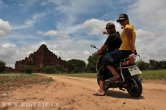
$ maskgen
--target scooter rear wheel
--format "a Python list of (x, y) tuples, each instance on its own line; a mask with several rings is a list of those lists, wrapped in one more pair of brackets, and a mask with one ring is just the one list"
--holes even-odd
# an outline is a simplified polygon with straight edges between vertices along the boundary
[(138, 76), (136, 77), (131, 77), (129, 81), (128, 82), (128, 86), (127, 90), (130, 95), (134, 97), (140, 97), (142, 93), (142, 85), (141, 81), (140, 81)]

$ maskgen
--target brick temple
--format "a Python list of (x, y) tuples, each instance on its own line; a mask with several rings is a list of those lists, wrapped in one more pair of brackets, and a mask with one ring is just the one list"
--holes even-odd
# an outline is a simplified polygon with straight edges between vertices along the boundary
[(59, 57), (49, 50), (45, 44), (42, 44), (36, 52), (30, 54), (29, 56), (22, 60), (18, 61), (16, 61), (15, 66), (15, 70), (17, 71), (21, 71), (24, 66), (29, 65), (27, 66), (32, 66), (34, 71), (39, 72), (45, 67), (48, 66), (59, 65), (63, 67), (64, 67), (65, 63), (66, 62)]

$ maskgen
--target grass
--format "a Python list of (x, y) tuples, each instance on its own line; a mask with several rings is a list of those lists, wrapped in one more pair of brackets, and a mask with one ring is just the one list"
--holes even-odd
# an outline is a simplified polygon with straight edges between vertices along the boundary
[(13, 73), (7, 74), (9, 73), (1, 73), (0, 76), (27, 76), (31, 74), (27, 74), (17, 73)]
[[(141, 78), (145, 79), (146, 80), (166, 80), (166, 70), (145, 70), (147, 71), (142, 71)], [(77, 77), (90, 78), (96, 78), (97, 73), (74, 73), (72, 74), (55, 74), (58, 75), (69, 76), (73, 77)]]
[[(53, 81), (53, 79), (39, 75), (35, 74), (25, 74), (21, 73), (15, 74), (16, 73), (12, 74), (0, 74), (0, 92), (4, 90), (10, 90), (16, 87), (20, 87), (24, 86), (24, 87), (34, 84), (43, 84), (48, 83), (52, 81)], [(145, 71), (142, 71), (141, 77), (146, 80), (166, 80), (166, 70), (149, 70)], [(71, 74), (68, 73), (64, 74), (52, 74), (56, 76), (57, 75), (66, 76), (77, 77), (92, 78), (96, 78), (97, 73), (79, 73)]]
[(54, 75), (62, 76), (66, 76), (77, 77), (90, 78), (96, 78), (97, 73), (65, 73), (63, 74), (56, 74)]
[(142, 71), (142, 75), (140, 76), (144, 79), (151, 80), (166, 80), (166, 70), (145, 70), (147, 71)]
[(0, 92), (5, 90), (9, 90), (13, 89), (17, 87), (24, 87), (29, 86), (33, 84), (43, 84), (48, 83), (54, 80), (52, 79), (50, 79), (50, 78), (35, 74), (25, 74), (21, 73), (19, 74), (0, 74)]

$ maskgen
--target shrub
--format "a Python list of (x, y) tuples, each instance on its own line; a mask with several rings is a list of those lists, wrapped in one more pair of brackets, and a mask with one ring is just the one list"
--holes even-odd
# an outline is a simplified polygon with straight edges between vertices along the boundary
[(60, 73), (65, 72), (65, 68), (60, 65), (55, 65), (53, 66), (56, 70), (56, 72)]
[(84, 61), (76, 59), (70, 59), (72, 60), (68, 60), (66, 63), (66, 66), (68, 70), (68, 72), (72, 72), (76, 73), (80, 72), (84, 72), (85, 70), (86, 63)]
[(44, 67), (44, 72), (50, 74), (56, 73), (57, 71), (55, 67), (53, 66), (48, 66)]
[(23, 72), (27, 74), (31, 74), (33, 70), (32, 66), (27, 65), (23, 67), (25, 68), (24, 69)]
[(4, 72), (5, 68), (5, 64), (6, 66), (5, 62), (1, 61), (0, 62), (0, 73)]

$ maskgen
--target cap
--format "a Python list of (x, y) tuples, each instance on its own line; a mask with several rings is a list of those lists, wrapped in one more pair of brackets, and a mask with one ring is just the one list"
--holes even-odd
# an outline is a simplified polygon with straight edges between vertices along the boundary
[(110, 28), (115, 27), (114, 23), (110, 22), (106, 24), (106, 28)]
[(128, 15), (126, 14), (120, 14), (118, 19), (117, 22), (124, 20), (126, 20), (127, 19), (128, 21)]

